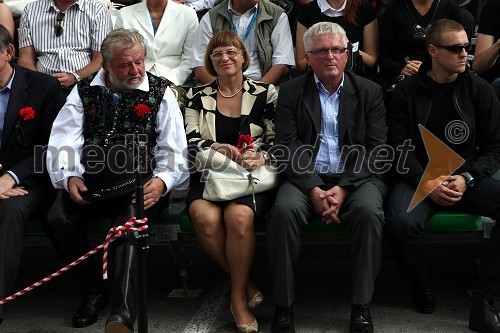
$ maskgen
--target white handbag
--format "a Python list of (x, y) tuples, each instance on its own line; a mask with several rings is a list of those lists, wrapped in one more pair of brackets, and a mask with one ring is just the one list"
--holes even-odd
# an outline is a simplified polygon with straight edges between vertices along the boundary
[(278, 186), (280, 182), (280, 178), (277, 167), (269, 165), (264, 165), (251, 172), (248, 171), (244, 168), (224, 155), (212, 149), (207, 149), (197, 154), (195, 166), (198, 170), (203, 172), (203, 176), (201, 180), (205, 182), (203, 198), (212, 201), (226, 201), (231, 200), (248, 195), (252, 195), (269, 190)]

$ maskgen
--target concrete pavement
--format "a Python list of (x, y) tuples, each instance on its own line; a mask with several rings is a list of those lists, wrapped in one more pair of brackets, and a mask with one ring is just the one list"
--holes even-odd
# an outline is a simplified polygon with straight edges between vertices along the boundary
[[(468, 332), (468, 315), (470, 300), (466, 291), (474, 286), (477, 277), (474, 259), (480, 252), (482, 244), (439, 243), (427, 245), (431, 256), (431, 274), (437, 298), (437, 311), (429, 315), (419, 314), (412, 308), (409, 297), (409, 286), (400, 281), (390, 253), (385, 252), (372, 306), (372, 314), (376, 332), (391, 333), (455, 333)], [(194, 333), (237, 332), (229, 310), (229, 279), (203, 252), (194, 241), (185, 246), (186, 254), (194, 263), (188, 287), (202, 290), (197, 298), (168, 298), (171, 291), (182, 287), (176, 265), (173, 261), (167, 246), (153, 246), (148, 255), (148, 318), (149, 332), (155, 333), (170, 332)], [(348, 332), (350, 308), (350, 266), (347, 243), (338, 244), (305, 244), (302, 254), (302, 259), (297, 271), (297, 303), (295, 307), (296, 331), (301, 333), (324, 332)], [(97, 323), (88, 328), (78, 329), (71, 328), (71, 317), (80, 303), (73, 280), (66, 274), (53, 281), (7, 304), (4, 322), (0, 327), (1, 333), (64, 333), (68, 332), (85, 333), (102, 332), (109, 310), (109, 306), (102, 312)], [(26, 246), (18, 287), (23, 287), (59, 268), (57, 257), (48, 243), (46, 245)], [(260, 332), (269, 332), (274, 308), (266, 257), (265, 242), (262, 235), (258, 240), (257, 252), (252, 277), (267, 299), (254, 313), (259, 323)]]

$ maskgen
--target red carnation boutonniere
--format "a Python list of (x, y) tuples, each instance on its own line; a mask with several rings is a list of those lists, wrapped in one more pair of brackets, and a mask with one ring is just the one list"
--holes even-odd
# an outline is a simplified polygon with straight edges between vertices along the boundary
[(139, 104), (135, 106), (134, 105), (134, 110), (137, 116), (141, 118), (150, 113), (151, 112), (151, 108), (144, 104)]
[(236, 148), (239, 149), (242, 154), (246, 151), (250, 149), (253, 149), (253, 138), (251, 135), (247, 134), (240, 134)]
[(31, 107), (23, 107), (25, 108), (21, 108), (18, 113), (19, 117), (24, 121), (27, 121), (35, 118), (36, 114), (35, 110)]

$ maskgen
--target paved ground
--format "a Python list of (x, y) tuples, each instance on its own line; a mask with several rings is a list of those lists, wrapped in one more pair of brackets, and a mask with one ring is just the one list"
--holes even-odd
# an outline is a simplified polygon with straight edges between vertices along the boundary
[[(410, 305), (408, 286), (399, 281), (394, 263), (390, 254), (385, 252), (372, 307), (372, 311), (376, 332), (393, 333), (415, 333), (419, 332), (452, 333), (469, 332), (467, 326), (470, 301), (466, 290), (474, 286), (476, 277), (474, 258), (480, 251), (480, 244), (440, 243), (427, 245), (431, 255), (431, 270), (438, 301), (437, 311), (430, 315), (417, 314)], [(229, 286), (227, 276), (205, 256), (194, 240), (185, 247), (187, 256), (194, 261), (189, 287), (202, 290), (197, 298), (169, 298), (169, 294), (175, 289), (181, 288), (177, 266), (173, 261), (168, 246), (153, 246), (148, 255), (148, 300), (149, 332), (181, 332), (186, 333), (219, 332), (237, 332), (229, 311), (228, 302)], [(297, 332), (347, 332), (349, 321), (350, 268), (347, 245), (317, 245), (305, 245), (301, 262), (298, 268), (298, 280), (297, 303), (295, 307)], [(72, 280), (68, 276), (63, 276), (36, 290), (8, 304), (0, 332), (10, 333), (19, 332), (48, 333), (71, 332), (86, 333), (103, 332), (103, 328), (110, 307), (103, 311), (97, 323), (89, 328), (75, 329), (70, 327), (70, 319), (79, 302)], [(49, 245), (25, 248), (23, 267), (19, 279), (19, 287), (23, 287), (44, 276), (58, 268), (57, 258)], [(252, 276), (268, 299), (255, 312), (262, 332), (269, 332), (274, 307), (272, 303), (264, 239), (259, 236), (255, 264)]]

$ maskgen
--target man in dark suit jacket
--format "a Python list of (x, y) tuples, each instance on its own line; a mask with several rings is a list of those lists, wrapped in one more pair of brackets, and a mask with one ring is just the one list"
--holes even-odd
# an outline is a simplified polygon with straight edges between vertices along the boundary
[[(4, 26), (0, 24), (0, 214), (0, 299), (9, 296), (13, 290), (21, 259), (24, 231), (23, 227), (33, 215), (39, 212), (42, 207), (47, 207), (51, 198), (49, 194), (52, 188), (45, 167), (43, 152), (47, 144), (52, 124), (64, 102), (60, 84), (55, 78), (11, 64), (14, 53), (12, 38)], [(3, 306), (0, 304), (0, 324), (3, 316)]]
[(325, 223), (345, 223), (351, 236), (351, 252), (353, 260), (352, 304), (350, 332), (373, 332), (369, 308), (374, 288), (374, 282), (379, 269), (383, 240), (382, 228), (384, 223), (383, 199), (387, 191), (385, 184), (374, 172), (381, 171), (374, 161), (378, 151), (385, 148), (386, 134), (385, 110), (382, 99), (382, 90), (378, 85), (344, 70), (348, 59), (347, 40), (344, 30), (338, 24), (323, 22), (312, 26), (304, 36), (308, 64), (313, 70), (283, 84), (279, 93), (276, 111), (276, 135), (275, 146), (272, 151), (275, 159), (282, 162), (287, 178), (278, 191), (275, 204), (271, 211), (271, 219), (267, 229), (268, 247), (276, 307), (271, 328), (271, 332), (295, 332), (293, 306), (295, 297), (294, 266), (298, 259), (301, 245), (301, 232), (313, 214), (321, 215)]

